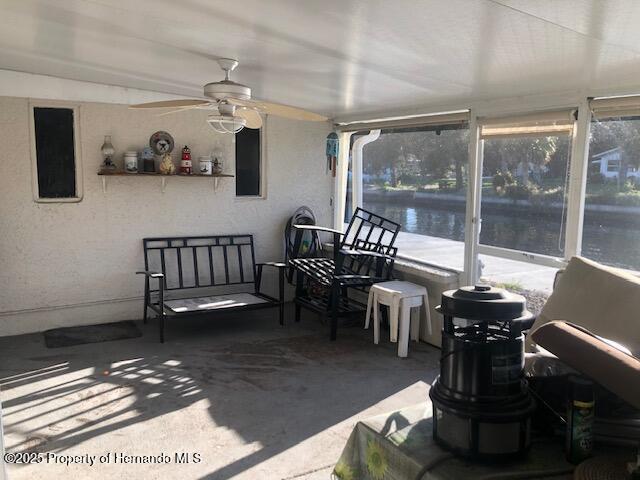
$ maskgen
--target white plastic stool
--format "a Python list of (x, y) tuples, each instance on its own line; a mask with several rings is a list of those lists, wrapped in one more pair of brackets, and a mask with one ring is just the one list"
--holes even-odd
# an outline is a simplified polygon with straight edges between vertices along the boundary
[(374, 343), (379, 343), (379, 333), (380, 327), (378, 315), (379, 304), (390, 306), (389, 320), (390, 324), (390, 340), (394, 342), (398, 341), (398, 323), (399, 327), (398, 357), (406, 357), (408, 353), (409, 333), (412, 340), (419, 341), (420, 316), (411, 323), (411, 308), (423, 306), (426, 310), (426, 315), (428, 334), (432, 333), (427, 288), (409, 282), (399, 281), (390, 281), (375, 284), (370, 288), (366, 315), (365, 330), (369, 327), (370, 314), (373, 308), (374, 324)]

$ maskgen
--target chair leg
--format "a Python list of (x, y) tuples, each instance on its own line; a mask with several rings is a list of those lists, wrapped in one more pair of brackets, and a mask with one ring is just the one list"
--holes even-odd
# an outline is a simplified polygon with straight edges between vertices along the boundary
[(300, 297), (304, 296), (303, 295), (303, 285), (304, 277), (302, 272), (298, 270), (296, 273), (296, 289), (295, 296), (296, 300), (295, 307), (295, 322), (300, 322), (301, 316), (301, 307), (297, 301)]
[(330, 302), (331, 306), (331, 323), (330, 340), (335, 341), (337, 337), (337, 333), (338, 311), (339, 303), (340, 289), (339, 285), (333, 285), (331, 289), (331, 298)]
[(146, 324), (147, 324), (148, 321), (147, 314), (148, 311), (147, 302), (145, 298), (145, 302), (143, 314), (143, 323)]

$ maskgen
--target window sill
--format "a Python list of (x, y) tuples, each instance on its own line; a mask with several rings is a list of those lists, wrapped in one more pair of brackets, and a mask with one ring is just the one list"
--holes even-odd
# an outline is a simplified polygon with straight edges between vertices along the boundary
[(249, 202), (262, 200), (266, 200), (268, 198), (265, 196), (234, 196), (234, 201), (237, 202)]
[(35, 203), (49, 204), (64, 203), (78, 203), (82, 201), (84, 197), (79, 197), (57, 198), (41, 198), (37, 197), (33, 199)]

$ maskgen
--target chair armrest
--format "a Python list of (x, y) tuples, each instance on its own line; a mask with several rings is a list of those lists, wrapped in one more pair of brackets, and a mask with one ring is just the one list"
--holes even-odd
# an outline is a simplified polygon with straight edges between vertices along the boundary
[(337, 275), (333, 277), (336, 280), (345, 280), (364, 279), (369, 279), (373, 277), (370, 275), (346, 274), (344, 275)]
[(299, 230), (304, 230), (317, 231), (335, 234), (344, 235), (344, 233), (343, 232), (338, 230), (320, 226), (312, 225), (293, 225), (293, 227)]
[(279, 268), (287, 268), (287, 266), (285, 263), (279, 262), (259, 262), (261, 263), (256, 263), (256, 266), (269, 266)]
[(320, 232), (329, 233), (333, 235), (334, 255), (334, 260), (338, 265), (339, 261), (339, 255), (337, 250), (337, 246), (341, 244), (340, 237), (345, 235), (344, 233), (338, 230), (314, 225), (299, 225), (297, 224), (292, 226), (297, 230), (294, 246), (294, 251), (297, 252), (299, 251), (300, 245), (302, 238), (303, 231)]
[(136, 274), (143, 274), (151, 278), (164, 278), (164, 274), (159, 272), (149, 271), (148, 271), (144, 270), (146, 271), (137, 271)]
[(394, 261), (395, 257), (390, 255), (378, 252), (364, 250), (352, 249), (340, 249), (338, 253), (349, 256), (369, 256), (378, 258), (382, 258)]

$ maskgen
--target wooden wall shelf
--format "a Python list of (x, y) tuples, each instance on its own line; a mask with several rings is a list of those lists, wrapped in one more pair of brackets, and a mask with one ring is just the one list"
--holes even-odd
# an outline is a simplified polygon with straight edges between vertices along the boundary
[(183, 175), (179, 174), (169, 175), (165, 175), (157, 173), (142, 172), (134, 173), (127, 173), (120, 171), (114, 172), (98, 172), (98, 176), (102, 177), (102, 183), (103, 193), (106, 193), (107, 189), (107, 178), (113, 176), (117, 176), (133, 178), (148, 177), (155, 177), (161, 179), (161, 192), (165, 193), (167, 180), (171, 178), (213, 178), (214, 193), (217, 190), (219, 178), (233, 178), (235, 175), (225, 174), (215, 174), (209, 175), (199, 174)]

